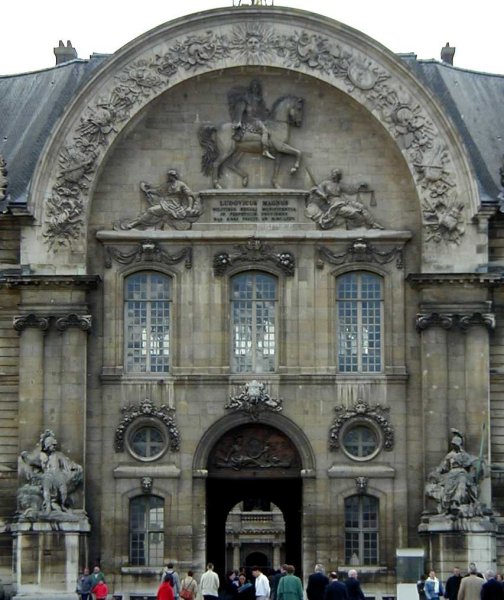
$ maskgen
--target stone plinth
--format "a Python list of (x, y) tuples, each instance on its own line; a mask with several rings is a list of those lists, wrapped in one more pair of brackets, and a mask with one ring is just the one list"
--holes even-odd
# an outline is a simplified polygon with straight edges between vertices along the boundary
[(479, 571), (483, 572), (488, 569), (496, 570), (496, 539), (497, 525), (492, 517), (486, 516), (467, 518), (458, 518), (447, 515), (432, 515), (423, 517), (418, 529), (419, 533), (425, 537), (428, 548), (428, 554), (430, 562), (426, 567), (435, 569), (440, 580), (446, 580), (452, 571), (453, 567), (468, 565), (472, 562), (476, 564)]
[(75, 600), (76, 579), (83, 565), (87, 560), (87, 535), (91, 529), (86, 514), (75, 512), (71, 515), (76, 520), (19, 521), (10, 525), (14, 540), (14, 548), (15, 598), (31, 599), (54, 598), (61, 600), (68, 598)]

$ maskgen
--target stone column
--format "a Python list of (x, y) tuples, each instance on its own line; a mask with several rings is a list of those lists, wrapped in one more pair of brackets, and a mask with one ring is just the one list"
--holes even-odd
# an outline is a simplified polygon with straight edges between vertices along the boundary
[(425, 454), (425, 467), (424, 480), (428, 472), (439, 463), (440, 457), (446, 453), (447, 448), (449, 428), (447, 411), (448, 379), (447, 332), (453, 325), (452, 315), (444, 315), (437, 313), (425, 313), (417, 315), (417, 328), (421, 333), (422, 402), (423, 406), (424, 430), (423, 434)]
[[(465, 353), (466, 367), (465, 371), (466, 417), (465, 426), (466, 450), (472, 454), (477, 454), (481, 451), (489, 466), (491, 462), (490, 446), (490, 386), (489, 363), (489, 331), (495, 327), (495, 315), (476, 313), (470, 315), (461, 317), (460, 326), (466, 333)], [(489, 477), (482, 481), (480, 493), (481, 502), (491, 505), (491, 481)]]
[(196, 571), (204, 572), (206, 564), (206, 479), (208, 475), (208, 471), (204, 469), (193, 471), (192, 494), (193, 522), (193, 558), (192, 563)]
[(39, 439), (44, 425), (44, 335), (49, 326), (49, 318), (32, 314), (14, 317), (13, 326), (21, 334), (20, 343), (19, 396), (19, 433), (18, 438), (20, 451), (32, 449)]
[(240, 543), (233, 543), (233, 569), (239, 569), (241, 568), (240, 551)]
[(280, 566), (281, 562), (281, 544), (277, 542), (273, 542), (273, 568), (276, 569)]
[(87, 394), (87, 335), (91, 327), (91, 315), (85, 315), (69, 314), (56, 319), (56, 328), (61, 332), (62, 338), (61, 402), (60, 408), (61, 414), (61, 442), (66, 452), (78, 463), (85, 467), (86, 398)]

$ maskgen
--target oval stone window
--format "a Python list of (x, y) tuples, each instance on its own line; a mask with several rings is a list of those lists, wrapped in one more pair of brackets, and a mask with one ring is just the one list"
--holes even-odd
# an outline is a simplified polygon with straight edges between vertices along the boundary
[(160, 429), (151, 425), (141, 425), (132, 431), (129, 437), (128, 444), (130, 452), (137, 458), (145, 461), (154, 460), (160, 457), (166, 449), (167, 445), (167, 441), (166, 437)]
[(377, 431), (373, 428), (360, 422), (359, 424), (351, 425), (346, 428), (343, 434), (343, 448), (347, 455), (356, 460), (368, 460), (374, 457), (380, 449), (380, 437)]

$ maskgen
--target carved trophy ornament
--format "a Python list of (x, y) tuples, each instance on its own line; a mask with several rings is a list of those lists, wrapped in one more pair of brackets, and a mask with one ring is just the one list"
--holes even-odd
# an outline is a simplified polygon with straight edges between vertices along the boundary
[(295, 161), (290, 171), (293, 175), (300, 167), (301, 151), (287, 143), (289, 139), (289, 131), (291, 127), (301, 127), (303, 121), (304, 99), (291, 95), (279, 97), (273, 104), (270, 111), (266, 106), (263, 96), (263, 90), (261, 81), (254, 78), (247, 87), (235, 87), (228, 91), (228, 105), (231, 121), (218, 125), (205, 123), (198, 129), (198, 139), (204, 151), (201, 164), (203, 173), (211, 178), (214, 188), (221, 188), (220, 179), (224, 165), (240, 176), (243, 187), (247, 187), (249, 180), (248, 174), (238, 165), (244, 153), (259, 154), (270, 160), (276, 160), (271, 183), (274, 188), (279, 188), (278, 177), (281, 159), (285, 155), (295, 156)]
[(58, 445), (57, 439), (52, 431), (45, 430), (36, 446), (31, 452), (22, 451), (18, 459), (18, 473), (20, 480), (25, 482), (19, 488), (17, 494), (17, 512), (20, 519), (72, 520), (76, 518), (72, 513), (72, 507), (73, 503), (72, 494), (83, 482), (83, 468), (57, 449)]
[(202, 206), (199, 194), (195, 193), (181, 180), (176, 170), (170, 169), (167, 174), (167, 179), (165, 183), (158, 186), (151, 185), (144, 182), (140, 182), (140, 188), (147, 200), (149, 207), (134, 219), (124, 219), (114, 225), (114, 229), (128, 230), (133, 229), (164, 229), (166, 225), (178, 230), (190, 229), (192, 225), (200, 216), (202, 212)]
[(7, 172), (6, 163), (2, 155), (0, 153), (0, 202), (6, 199), (7, 195)]
[(484, 515), (482, 504), (479, 501), (479, 489), (481, 480), (485, 477), (486, 466), (482, 456), (474, 456), (465, 451), (463, 434), (452, 428), (451, 448), (439, 466), (429, 473), (425, 489), (425, 494), (436, 501), (436, 510), (438, 514), (442, 514), (468, 518)]
[(376, 229), (383, 229), (383, 226), (379, 224), (360, 198), (362, 192), (371, 192), (367, 184), (351, 185), (342, 182), (342, 171), (338, 169), (333, 169), (328, 179), (322, 181), (311, 189), (306, 201), (305, 213), (307, 217), (314, 221), (320, 229), (344, 228), (348, 230), (357, 228)]
[(238, 410), (247, 413), (253, 420), (257, 420), (261, 412), (267, 410), (274, 412), (281, 412), (283, 408), (281, 399), (275, 399), (266, 393), (266, 388), (265, 383), (253, 380), (244, 384), (243, 389), (239, 394), (230, 397), (228, 402), (225, 406), (226, 409)]

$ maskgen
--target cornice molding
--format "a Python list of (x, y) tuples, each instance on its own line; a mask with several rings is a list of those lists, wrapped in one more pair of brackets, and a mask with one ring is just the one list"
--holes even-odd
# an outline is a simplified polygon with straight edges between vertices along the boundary
[(5, 276), (0, 276), (0, 286), (4, 285), (10, 288), (31, 287), (60, 288), (73, 288), (96, 289), (101, 282), (101, 277), (97, 275), (40, 275), (7, 275)]
[(482, 285), (486, 286), (504, 283), (501, 273), (415, 273), (411, 273), (405, 278), (413, 287), (420, 288), (435, 285)]

